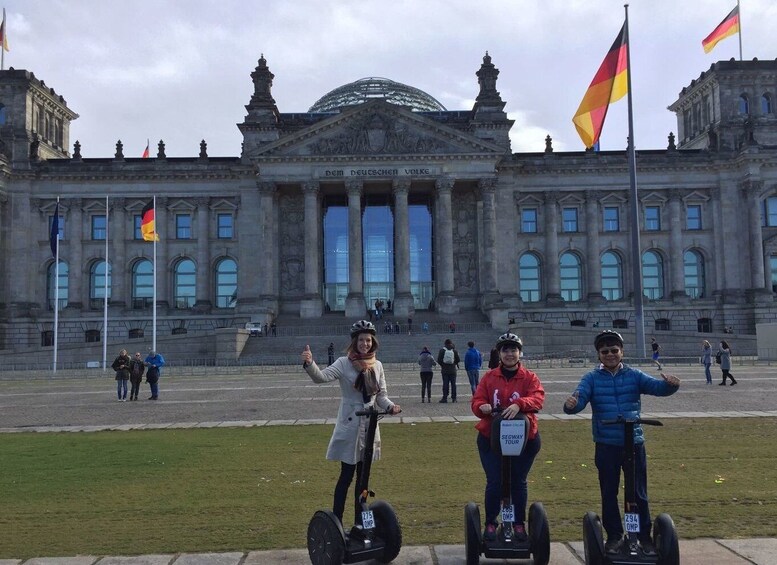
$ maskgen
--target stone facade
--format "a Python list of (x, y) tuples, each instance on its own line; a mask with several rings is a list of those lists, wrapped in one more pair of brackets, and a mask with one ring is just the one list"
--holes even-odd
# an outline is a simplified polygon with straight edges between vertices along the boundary
[[(59, 343), (77, 343), (102, 334), (103, 301), (95, 286), (95, 269), (105, 257), (105, 238), (98, 232), (108, 196), (109, 260), (111, 271), (108, 338), (112, 344), (131, 337), (148, 341), (151, 331), (151, 302), (137, 291), (154, 246), (138, 237), (136, 221), (143, 207), (156, 195), (158, 331), (160, 335), (213, 334), (217, 328), (242, 327), (247, 321), (270, 322), (278, 316), (320, 318), (325, 314), (322, 203), (336, 197), (348, 211), (348, 286), (342, 316), (363, 317), (367, 307), (361, 220), (370, 197), (389, 203), (393, 220), (393, 311), (401, 319), (429, 306), (444, 316), (475, 310), (489, 317), (494, 327), (504, 327), (509, 318), (560, 326), (634, 327), (632, 271), (640, 265), (649, 285), (644, 315), (647, 328), (708, 333), (730, 328), (752, 334), (756, 324), (777, 321), (773, 287), (777, 271), (777, 123), (772, 102), (777, 94), (777, 67), (773, 61), (718, 62), (685, 89), (670, 109), (677, 114), (679, 145), (670, 133), (667, 148), (637, 152), (642, 261), (631, 253), (629, 166), (624, 151), (554, 153), (550, 137), (541, 153), (512, 153), (508, 136), (511, 124), (496, 86), (498, 71), (487, 54), (477, 74), (479, 91), (472, 110), (417, 111), (379, 98), (331, 111), (288, 114), (280, 112), (272, 95), (272, 75), (263, 57), (252, 74), (254, 89), (241, 130), (244, 140), (241, 156), (209, 159), (204, 140), (198, 157), (167, 158), (160, 140), (156, 159), (125, 158), (119, 141), (113, 158), (85, 158), (77, 140), (70, 155), (70, 122), (78, 117), (59, 95), (28, 71), (0, 71), (0, 325), (0, 350), (21, 350), (46, 344), (54, 325), (49, 224), (58, 199), (65, 228), (59, 256), (67, 266), (67, 300), (59, 316)], [(408, 206), (420, 198), (429, 203), (432, 222), (433, 298), (420, 306), (412, 293)], [(189, 278), (181, 267), (190, 261), (195, 271)], [(605, 278), (603, 261), (614, 261)]]

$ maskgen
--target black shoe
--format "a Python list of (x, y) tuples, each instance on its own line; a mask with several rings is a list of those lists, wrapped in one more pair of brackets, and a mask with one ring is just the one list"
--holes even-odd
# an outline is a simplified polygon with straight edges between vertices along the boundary
[(624, 541), (622, 537), (618, 539), (612, 539), (608, 540), (605, 544), (605, 552), (608, 554), (616, 554), (620, 553)]
[(423, 396), (421, 399), (422, 403), (426, 402), (425, 401), (425, 399)]
[(656, 549), (652, 541), (649, 537), (640, 538), (639, 542), (642, 549), (643, 554), (647, 556), (656, 556)]
[(737, 384), (737, 381), (732, 381), (730, 386), (733, 386)]
[(456, 403), (457, 401), (456, 397), (455, 399), (454, 397), (452, 400), (453, 403)]
[(725, 380), (724, 382), (718, 383), (718, 386), (726, 386)]
[(448, 402), (447, 398), (443, 398), (438, 402), (441, 403), (446, 403)]

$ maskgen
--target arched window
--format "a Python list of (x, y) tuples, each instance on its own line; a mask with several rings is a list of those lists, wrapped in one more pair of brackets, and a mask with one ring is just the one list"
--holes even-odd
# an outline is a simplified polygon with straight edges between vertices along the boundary
[(582, 268), (580, 260), (578, 256), (571, 252), (565, 252), (560, 259), (560, 276), (561, 296), (566, 301), (580, 301), (582, 292)]
[(135, 309), (142, 309), (152, 306), (153, 298), (153, 267), (152, 262), (146, 259), (142, 259), (133, 265), (132, 276), (132, 307)]
[(58, 275), (59, 281), (58, 295), (55, 300), (56, 284), (56, 268), (54, 262), (49, 265), (47, 275), (47, 305), (48, 309), (53, 311), (55, 303), (58, 305), (58, 309), (61, 310), (67, 306), (68, 302), (68, 288), (69, 284), (68, 273), (68, 264), (60, 260), (59, 265), (59, 271)]
[(235, 308), (237, 301), (237, 264), (232, 258), (224, 258), (217, 263), (215, 271), (215, 300), (217, 308)]
[(698, 252), (694, 250), (689, 250), (684, 253), (684, 283), (685, 293), (693, 299), (698, 298), (702, 298), (704, 295), (705, 282), (704, 261), (702, 255)]
[(749, 100), (747, 95), (743, 94), (739, 96), (738, 107), (738, 111), (740, 115), (749, 115)]
[[(106, 294), (105, 289), (106, 279), (106, 263), (103, 259), (93, 263), (90, 272), (90, 300), (93, 308), (102, 307)], [(111, 295), (111, 288), (112, 284), (111, 277), (111, 267), (108, 263), (107, 270), (107, 297), (110, 301)]]
[(541, 289), (540, 260), (534, 253), (524, 253), (519, 260), (519, 280), (520, 296), (524, 302), (536, 302), (540, 301)]
[(622, 263), (618, 254), (611, 251), (606, 251), (601, 258), (601, 281), (603, 297), (608, 300), (621, 300), (624, 295), (623, 282)]
[(174, 300), (175, 308), (182, 309), (192, 308), (195, 304), (196, 288), (196, 272), (194, 262), (190, 259), (183, 259), (176, 264), (174, 274)]
[(761, 114), (767, 115), (772, 113), (772, 101), (770, 93), (764, 93), (761, 98)]
[(653, 251), (646, 251), (643, 255), (642, 265), (643, 293), (647, 298), (655, 300), (664, 298), (664, 283), (663, 264), (661, 256), (657, 253)]

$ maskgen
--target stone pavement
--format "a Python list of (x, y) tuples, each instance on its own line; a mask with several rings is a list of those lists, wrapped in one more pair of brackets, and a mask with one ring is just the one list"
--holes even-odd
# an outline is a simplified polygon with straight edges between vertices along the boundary
[[(86, 556), (51, 558), (35, 558), (23, 561), (17, 560), (0, 560), (0, 565), (216, 565), (298, 565), (309, 563), (307, 551), (302, 549), (268, 551), (166, 555), (149, 555), (117, 557)], [(777, 565), (777, 540), (765, 538), (736, 540), (732, 539), (716, 539), (680, 540), (681, 564), (686, 565), (743, 565), (747, 564), (768, 565)], [(465, 565), (464, 545), (404, 546), (394, 564), (401, 565)], [(582, 542), (551, 543), (551, 565), (579, 565), (584, 562)], [(521, 563), (530, 563), (530, 561), (510, 561), (491, 559), (482, 559), (480, 564)]]
[[(0, 432), (83, 432), (138, 429), (333, 424), (340, 396), (336, 386), (314, 385), (296, 368), (289, 367), (272, 374), (163, 378), (161, 399), (157, 402), (116, 403), (114, 377), (4, 381), (0, 390)], [(737, 387), (706, 386), (698, 365), (665, 369), (681, 377), (683, 385), (673, 397), (658, 399), (647, 397), (643, 400), (643, 417), (678, 418), (777, 417), (773, 402), (777, 387), (777, 367), (763, 366), (736, 367)], [(124, 556), (87, 556), (0, 560), (0, 565), (249, 565), (301, 564), (310, 562), (305, 549), (250, 552)], [(736, 565), (740, 564), (777, 565), (777, 539), (705, 539), (680, 541), (681, 562), (685, 565)], [(391, 398), (403, 405), (403, 416), (385, 419), (382, 423), (450, 422), (475, 420), (469, 411), (469, 387), (459, 379), (460, 401), (455, 404), (419, 404), (417, 396), (420, 388), (416, 371), (392, 372), (389, 384)], [(590, 411), (576, 416), (565, 416), (560, 409), (565, 398), (577, 383), (584, 368), (540, 370), (546, 390), (546, 411), (539, 418), (554, 419), (590, 418)], [(399, 565), (464, 565), (464, 545), (405, 546), (395, 562)], [(552, 543), (551, 565), (578, 565), (584, 562), (582, 542)], [(509, 563), (505, 561), (482, 559), (483, 564)]]

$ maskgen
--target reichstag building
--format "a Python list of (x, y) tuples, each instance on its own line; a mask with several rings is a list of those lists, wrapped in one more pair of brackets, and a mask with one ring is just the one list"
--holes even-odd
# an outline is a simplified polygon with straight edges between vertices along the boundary
[[(632, 269), (641, 262), (646, 330), (755, 333), (755, 323), (776, 321), (777, 249), (777, 61), (719, 61), (690, 82), (668, 109), (677, 116), (676, 132), (667, 132), (667, 147), (637, 151), (641, 246), (639, 256), (630, 252), (629, 175), (625, 150), (554, 152), (551, 137), (539, 141), (536, 153), (512, 153), (509, 138), (512, 125), (497, 87), (498, 70), (487, 53), (479, 69), (473, 68), (474, 107), (449, 111), (427, 92), (383, 78), (365, 78), (326, 93), (304, 113), (284, 113), (272, 95), (273, 75), (263, 55), (251, 75), (254, 89), (239, 127), (243, 140), (240, 156), (212, 158), (203, 139), (198, 156), (168, 159), (162, 140), (148, 158), (125, 158), (120, 141), (111, 157), (91, 157), (69, 133), (76, 114), (56, 90), (27, 70), (0, 70), (0, 350), (23, 351), (52, 345), (54, 309), (59, 308), (59, 344), (100, 341), (106, 287), (109, 301), (108, 339), (112, 343), (150, 336), (153, 280), (152, 248), (140, 235), (141, 209), (156, 195), (158, 335), (207, 335), (222, 327), (243, 328), (247, 322), (364, 317), (377, 300), (390, 301), (395, 317), (470, 315), (503, 329), (510, 319), (562, 326), (634, 327)], [(61, 241), (58, 295), (49, 232), (58, 197)]]

